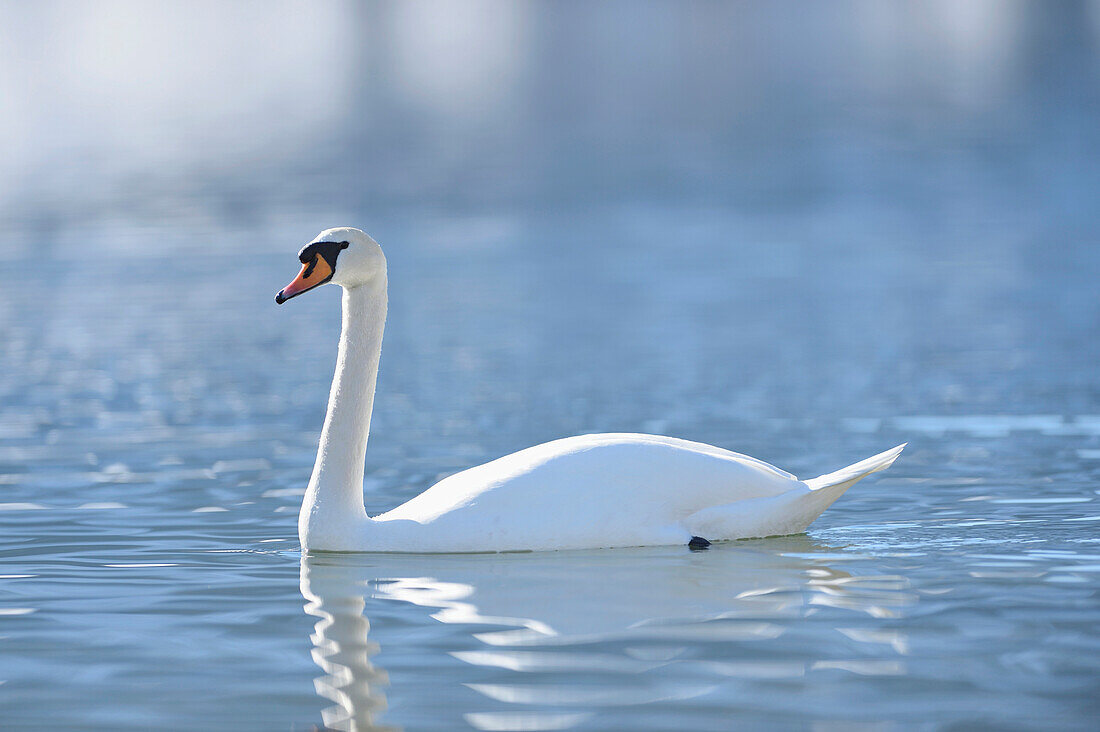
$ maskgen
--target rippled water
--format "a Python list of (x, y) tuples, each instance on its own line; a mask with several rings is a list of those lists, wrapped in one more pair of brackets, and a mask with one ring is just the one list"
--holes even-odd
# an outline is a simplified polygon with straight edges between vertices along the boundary
[[(269, 7), (260, 33), (253, 8), (139, 3), (118, 14), (38, 3), (0, 7), (1, 130), (9, 143), (0, 170), (0, 727), (18, 729), (729, 730), (1094, 729), (1100, 710), (1100, 208), (1096, 3), (902, 4), (468, 4), (432, 25), (438, 7), (407, 3)], [(296, 250), (325, 226), (363, 226), (386, 248), (391, 301), (364, 485), (368, 511), (384, 512), (452, 472), (545, 440), (590, 431), (646, 431), (699, 440), (751, 454), (807, 478), (909, 441), (898, 463), (852, 489), (803, 535), (723, 544), (693, 554), (684, 547), (503, 555), (299, 555), (295, 518), (313, 460), (335, 357), (340, 298), (329, 287), (276, 308), (271, 297), (297, 272)]]

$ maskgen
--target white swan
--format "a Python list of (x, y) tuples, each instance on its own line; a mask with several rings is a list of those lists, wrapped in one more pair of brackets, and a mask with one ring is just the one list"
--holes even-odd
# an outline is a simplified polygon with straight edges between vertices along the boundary
[(362, 478), (387, 306), (387, 263), (378, 243), (357, 228), (335, 228), (322, 232), (299, 253), (302, 272), (275, 297), (278, 304), (329, 281), (343, 287), (343, 317), (336, 369), (316, 461), (298, 519), (302, 550), (378, 552), (478, 552), (573, 549), (676, 544), (706, 546), (710, 541), (800, 533), (850, 486), (871, 473), (887, 468), (904, 449), (904, 444), (834, 473), (805, 481), (757, 459), (700, 443), (643, 434), (595, 434), (572, 437), (538, 445), (450, 476), (401, 506), (374, 518), (366, 516), (362, 493)]

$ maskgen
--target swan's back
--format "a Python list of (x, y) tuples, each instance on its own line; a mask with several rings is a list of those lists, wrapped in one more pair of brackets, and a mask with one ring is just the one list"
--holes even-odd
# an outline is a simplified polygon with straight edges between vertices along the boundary
[(635, 434), (600, 434), (576, 436), (538, 445), (450, 476), (396, 509), (378, 517), (378, 521), (407, 519), (430, 526), (428, 533), (451, 545), (461, 537), (474, 541), (482, 549), (489, 533), (498, 547), (554, 548), (657, 543), (672, 543), (660, 532), (684, 530), (675, 523), (701, 509), (745, 499), (777, 495), (791, 489), (798, 480), (792, 475), (759, 460), (708, 445), (673, 438)]

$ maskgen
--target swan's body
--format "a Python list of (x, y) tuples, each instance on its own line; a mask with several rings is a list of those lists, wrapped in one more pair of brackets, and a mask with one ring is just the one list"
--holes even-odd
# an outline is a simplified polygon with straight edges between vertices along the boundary
[(362, 498), (362, 476), (387, 304), (385, 259), (379, 246), (357, 229), (330, 229), (302, 251), (303, 273), (277, 296), (279, 303), (329, 280), (344, 286), (342, 327), (337, 365), (317, 459), (299, 516), (299, 536), (304, 550), (411, 552), (463, 552), (572, 549), (689, 543), (696, 536), (710, 541), (800, 533), (850, 486), (870, 473), (887, 468), (901, 452), (903, 445), (832, 474), (806, 481), (756, 459), (708, 445), (673, 438), (636, 434), (598, 434), (567, 438), (532, 447), (448, 477), (406, 503), (373, 519), (366, 515)]

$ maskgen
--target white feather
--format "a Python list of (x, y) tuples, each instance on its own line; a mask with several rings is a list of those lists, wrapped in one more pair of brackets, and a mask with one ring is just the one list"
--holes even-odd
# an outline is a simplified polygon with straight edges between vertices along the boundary
[(713, 541), (801, 532), (851, 485), (868, 474), (888, 467), (903, 449), (903, 445), (842, 470), (805, 482), (760, 460), (709, 445), (672, 438), (640, 434), (600, 434), (571, 437), (531, 447), (450, 476), (404, 504), (374, 518), (367, 517), (362, 502), (362, 476), (387, 304), (386, 262), (377, 243), (358, 229), (336, 229), (322, 232), (315, 241), (349, 241), (351, 246), (338, 257), (332, 282), (344, 287), (342, 329), (336, 370), (316, 462), (299, 517), (299, 537), (305, 550), (412, 552), (464, 552), (575, 549), (688, 543), (694, 535)]

